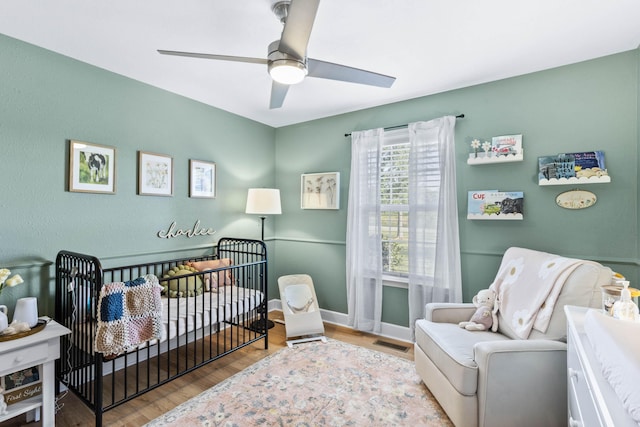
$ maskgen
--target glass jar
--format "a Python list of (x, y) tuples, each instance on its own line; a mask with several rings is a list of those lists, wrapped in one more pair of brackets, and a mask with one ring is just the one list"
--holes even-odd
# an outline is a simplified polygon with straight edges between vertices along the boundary
[[(621, 295), (622, 285), (614, 284), (609, 284), (601, 287), (602, 297), (602, 309), (605, 314), (612, 316), (612, 307), (616, 301), (620, 300)], [(629, 288), (631, 295), (632, 301), (638, 306), (638, 298), (640, 295), (640, 290), (633, 288)]]

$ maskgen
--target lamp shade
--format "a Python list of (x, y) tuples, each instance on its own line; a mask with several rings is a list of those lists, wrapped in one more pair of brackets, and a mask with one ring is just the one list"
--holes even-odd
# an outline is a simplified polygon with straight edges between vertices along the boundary
[(275, 214), (281, 214), (280, 189), (254, 188), (249, 188), (248, 193), (246, 207), (246, 214), (260, 214), (264, 215)]
[(280, 59), (282, 60), (273, 61), (269, 66), (269, 74), (276, 82), (287, 85), (291, 85), (299, 83), (304, 79), (307, 74), (307, 70), (302, 62), (296, 60), (286, 59)]

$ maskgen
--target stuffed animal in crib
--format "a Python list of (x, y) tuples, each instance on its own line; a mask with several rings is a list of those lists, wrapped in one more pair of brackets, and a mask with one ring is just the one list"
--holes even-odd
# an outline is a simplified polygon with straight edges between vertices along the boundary
[(477, 309), (469, 321), (459, 323), (459, 326), (470, 331), (485, 331), (489, 330), (496, 332), (498, 327), (497, 310), (498, 306), (496, 293), (492, 290), (488, 289), (482, 289), (472, 299), (473, 304), (477, 307)]

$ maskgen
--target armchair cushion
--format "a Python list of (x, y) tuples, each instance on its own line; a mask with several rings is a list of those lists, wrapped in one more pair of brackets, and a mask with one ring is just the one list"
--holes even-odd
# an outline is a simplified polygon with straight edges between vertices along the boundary
[(468, 321), (477, 309), (472, 303), (430, 303), (426, 305), (425, 319), (435, 322), (449, 323), (453, 323), (457, 324), (463, 321)]
[(475, 347), (477, 343), (509, 340), (507, 336), (487, 331), (477, 331), (471, 332), (452, 323), (443, 323), (431, 322), (424, 319), (419, 319), (416, 324), (416, 343), (437, 366), (447, 378), (453, 387), (461, 394), (470, 396), (475, 395), (477, 390), (478, 368), (475, 358)]

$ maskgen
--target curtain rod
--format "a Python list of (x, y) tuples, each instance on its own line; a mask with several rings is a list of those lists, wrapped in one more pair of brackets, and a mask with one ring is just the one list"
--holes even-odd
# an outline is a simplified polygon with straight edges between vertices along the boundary
[[(408, 124), (403, 124), (405, 125), (398, 125), (389, 127), (385, 127), (383, 130), (385, 131), (399, 129), (403, 128), (408, 126)], [(464, 114), (460, 114), (455, 116), (457, 118), (464, 118), (465, 116)], [(347, 137), (351, 136), (353, 134), (349, 133), (345, 133), (344, 136)]]

